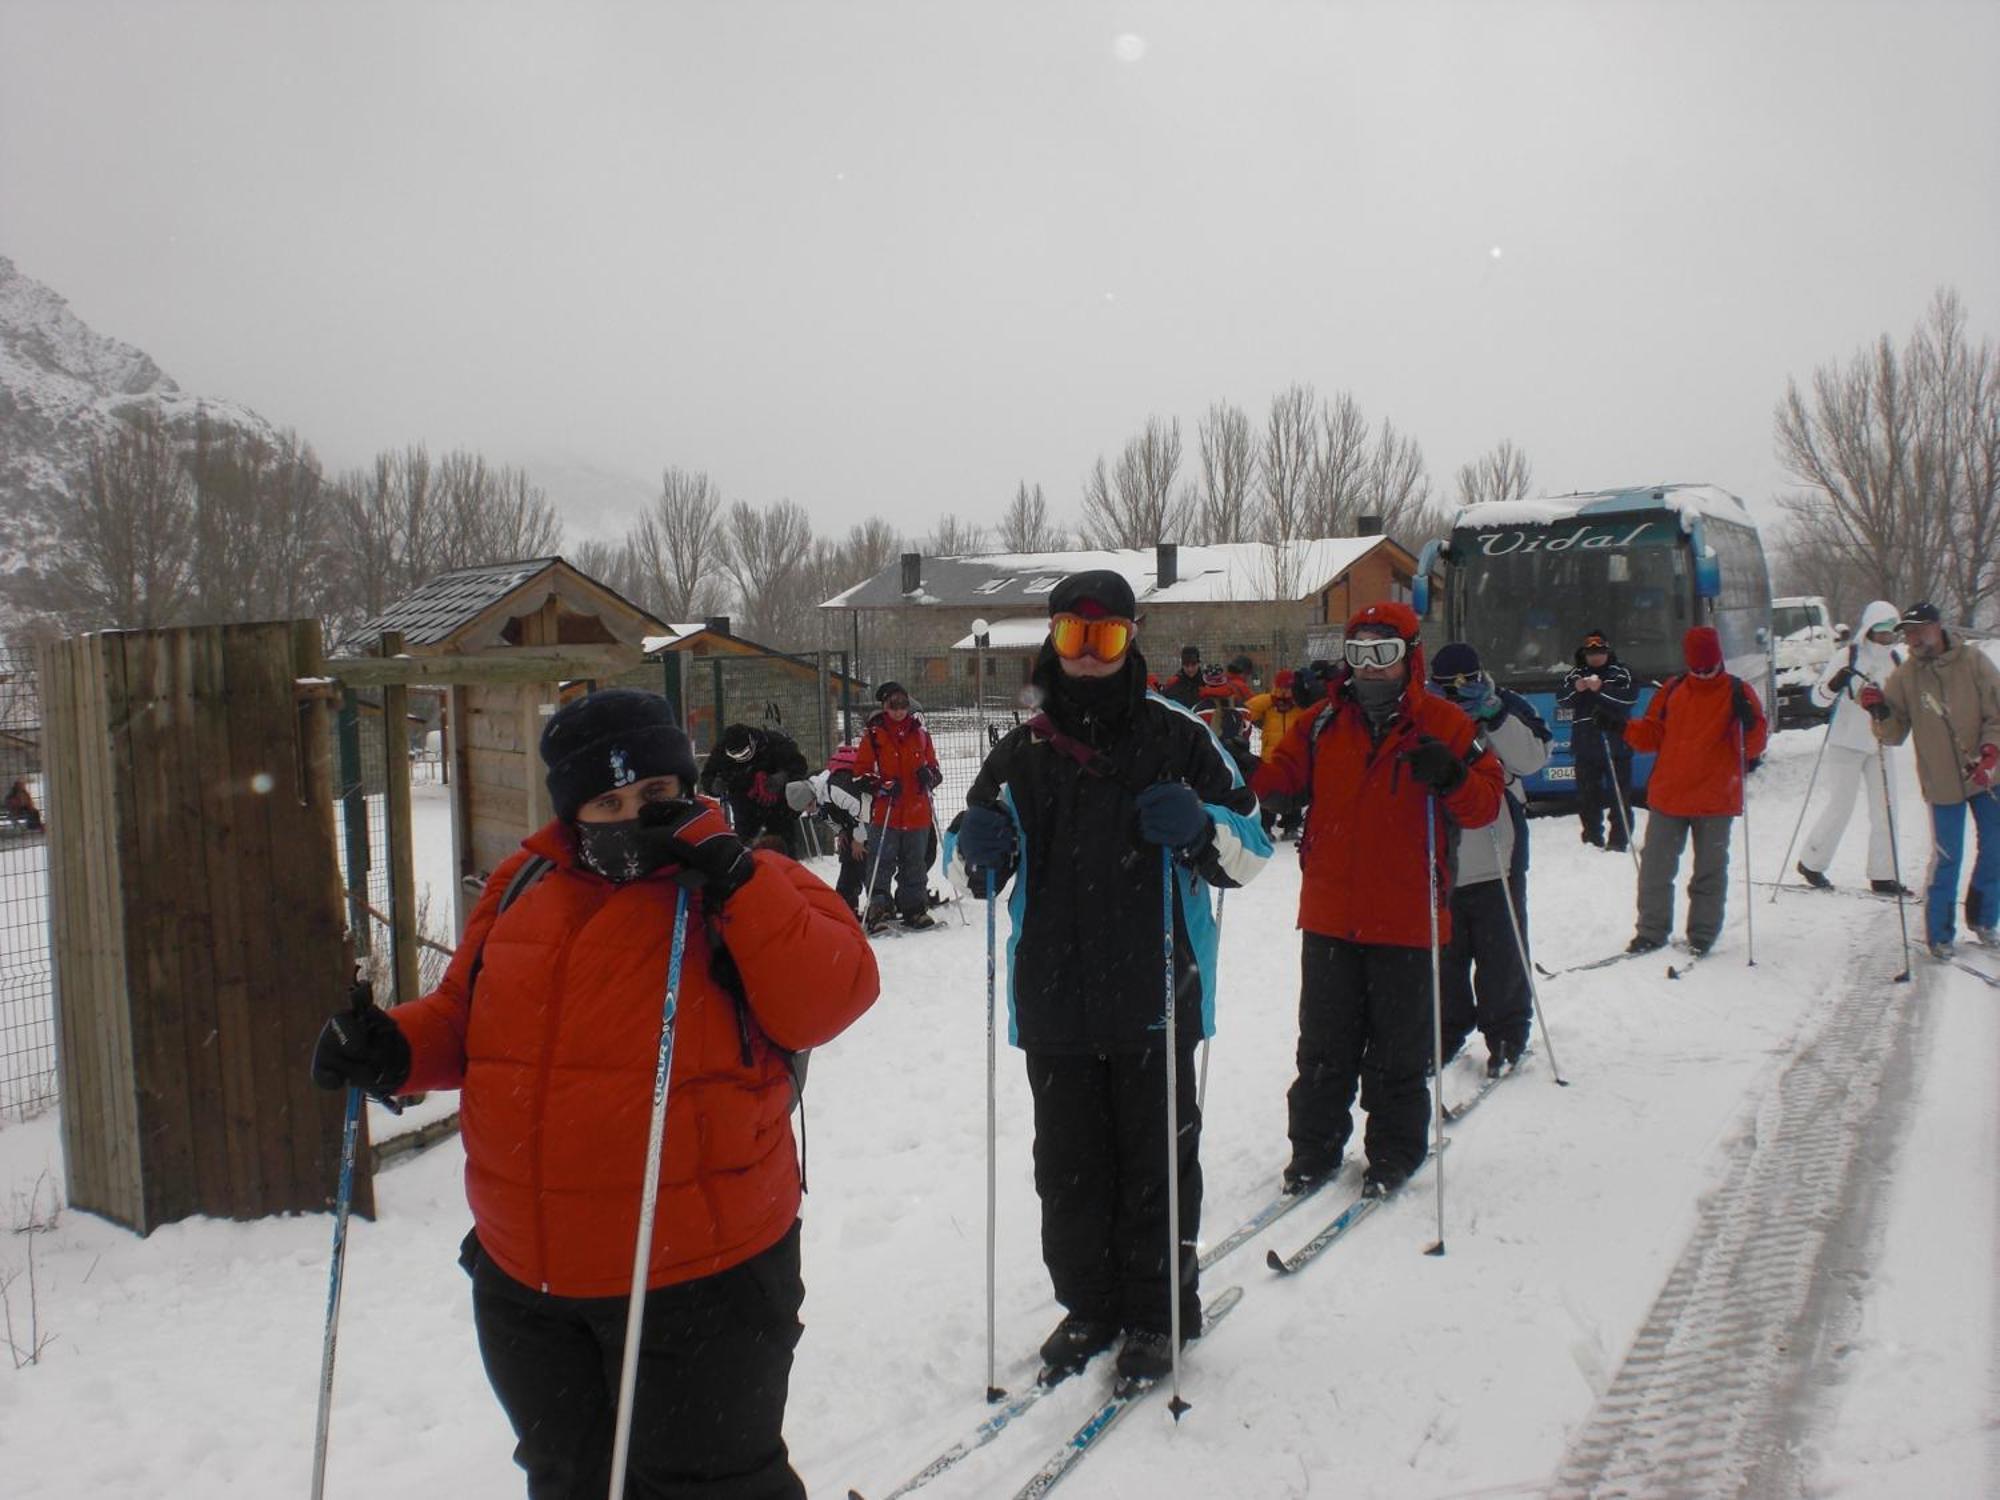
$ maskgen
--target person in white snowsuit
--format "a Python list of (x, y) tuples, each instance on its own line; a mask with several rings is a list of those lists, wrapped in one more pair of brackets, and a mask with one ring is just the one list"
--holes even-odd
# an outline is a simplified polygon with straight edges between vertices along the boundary
[(1820, 776), (1825, 801), (1795, 868), (1812, 887), (1831, 888), (1826, 872), (1850, 819), (1857, 790), (1865, 788), (1869, 819), (1868, 875), (1874, 892), (1893, 895), (1898, 893), (1898, 874), (1891, 830), (1893, 818), (1893, 775), (1885, 779), (1878, 757), (1889, 753), (1872, 734), (1870, 715), (1857, 699), (1864, 686), (1884, 684), (1904, 658), (1897, 646), (1899, 610), (1886, 600), (1876, 600), (1864, 607), (1849, 645), (1833, 657), (1811, 694), (1816, 705), (1833, 710)]

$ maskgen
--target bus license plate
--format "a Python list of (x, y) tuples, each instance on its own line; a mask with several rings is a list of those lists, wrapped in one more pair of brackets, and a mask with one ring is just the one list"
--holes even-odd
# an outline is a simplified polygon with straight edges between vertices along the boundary
[(1573, 765), (1551, 765), (1546, 768), (1545, 773), (1546, 779), (1550, 781), (1573, 782), (1575, 778), (1575, 769)]

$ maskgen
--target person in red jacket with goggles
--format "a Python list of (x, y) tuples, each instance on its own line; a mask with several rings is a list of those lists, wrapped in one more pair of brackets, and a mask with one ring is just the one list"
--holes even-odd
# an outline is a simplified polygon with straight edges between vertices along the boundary
[(1501, 812), (1505, 776), (1495, 756), (1476, 745), (1476, 725), (1460, 708), (1426, 691), (1420, 623), (1408, 606), (1393, 602), (1367, 606), (1348, 622), (1344, 674), (1336, 676), (1317, 712), (1296, 724), (1251, 780), (1258, 797), (1307, 804), (1300, 853), (1303, 873), (1298, 924), (1303, 932), (1297, 1076), (1287, 1096), (1291, 1157), (1283, 1178), (1287, 1192), (1309, 1191), (1340, 1169), (1357, 1088), (1367, 1117), (1364, 1192), (1377, 1197), (1396, 1190), (1427, 1156), (1430, 1102), (1425, 1073), (1433, 1052), (1433, 944), (1450, 940), (1450, 828), (1482, 829)]
[(570, 702), (549, 719), (539, 745), (555, 817), (493, 872), (437, 989), (388, 1013), (368, 1006), (330, 1020), (312, 1055), (315, 1083), (376, 1093), (459, 1088), (466, 1189), (474, 1223), (459, 1256), (472, 1279), (473, 1321), (487, 1375), (514, 1429), (531, 1500), (603, 1495), (607, 1487), (671, 941), (683, 889), (690, 903), (630, 1437), (629, 1494), (804, 1500), (781, 1434), (793, 1353), (801, 1333), (800, 1168), (789, 1119), (795, 1098), (791, 1054), (832, 1040), (873, 1003), (880, 985), (871, 949), (852, 913), (821, 881), (784, 855), (747, 850), (710, 799), (690, 800), (698, 769), (663, 697), (609, 689)]

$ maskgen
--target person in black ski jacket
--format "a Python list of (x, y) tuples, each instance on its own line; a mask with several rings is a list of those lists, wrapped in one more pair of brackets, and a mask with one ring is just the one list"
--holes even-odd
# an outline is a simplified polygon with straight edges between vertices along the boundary
[(789, 806), (802, 818), (823, 814), (836, 829), (835, 854), (838, 864), (836, 891), (858, 918), (862, 913), (868, 870), (868, 842), (873, 788), (871, 779), (858, 774), (855, 769), (855, 746), (846, 744), (836, 751), (826, 770), (803, 780), (787, 782), (784, 792)]
[(748, 845), (764, 834), (782, 839), (784, 851), (796, 857), (800, 851), (799, 819), (784, 796), (787, 783), (808, 777), (810, 767), (792, 737), (781, 728), (761, 728), (739, 723), (728, 726), (701, 770), (699, 790), (725, 800), (735, 833)]
[(1181, 664), (1178, 672), (1158, 689), (1163, 697), (1192, 710), (1199, 705), (1206, 683), (1202, 666), (1200, 647), (1189, 643), (1181, 649)]
[(1584, 638), (1558, 694), (1558, 704), (1571, 712), (1570, 744), (1574, 763), (1582, 841), (1613, 851), (1624, 852), (1630, 844), (1629, 820), (1632, 810), (1632, 748), (1625, 742), (1624, 729), (1636, 706), (1637, 690), (1630, 670), (1618, 660), (1604, 631), (1592, 630)]
[[(1009, 968), (1010, 1036), (1024, 1050), (1035, 1113), (1034, 1177), (1042, 1206), (1042, 1252), (1065, 1316), (1041, 1348), (1047, 1379), (1071, 1373), (1125, 1333), (1117, 1364), (1122, 1376), (1159, 1376), (1171, 1368), (1172, 1287), (1178, 1285), (1184, 1340), (1201, 1329), (1195, 1251), (1201, 1196), (1193, 1050), (1211, 1026), (1217, 933), (1204, 886), (1228, 887), (1249, 881), (1271, 854), (1253, 795), (1208, 728), (1184, 709), (1146, 691), (1146, 665), (1134, 645), (1135, 600), (1129, 582), (1113, 571), (1090, 571), (1066, 577), (1050, 595), (1051, 632), (1033, 671), (1042, 711), (1004, 738), (985, 760), (958, 821), (949, 856), (964, 888), (983, 894), (987, 870), (1001, 886), (1011, 875)], [(1171, 853), (1180, 1265), (1169, 1270), (1163, 899), (1163, 850)]]

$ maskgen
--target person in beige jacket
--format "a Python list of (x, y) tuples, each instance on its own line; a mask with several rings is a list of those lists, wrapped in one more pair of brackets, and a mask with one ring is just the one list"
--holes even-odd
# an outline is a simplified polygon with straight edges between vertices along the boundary
[(1899, 621), (1910, 656), (1882, 685), (1863, 687), (1857, 701), (1872, 714), (1875, 737), (1887, 746), (1913, 740), (1922, 795), (1930, 809), (1934, 846), (1925, 896), (1926, 938), (1932, 957), (1944, 962), (1955, 955), (1955, 910), (1968, 813), (1976, 827), (1977, 851), (1965, 899), (1966, 922), (1979, 945), (2000, 951), (2000, 790), (2000, 668), (1980, 647), (1952, 638), (1943, 626), (1938, 608), (1928, 602), (1912, 605)]

